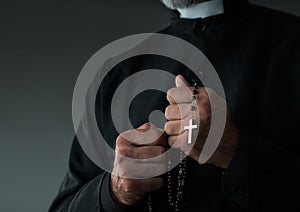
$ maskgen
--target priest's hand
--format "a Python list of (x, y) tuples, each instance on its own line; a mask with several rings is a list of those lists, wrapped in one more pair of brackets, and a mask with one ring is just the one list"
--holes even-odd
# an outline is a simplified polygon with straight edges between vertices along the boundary
[[(111, 176), (111, 187), (113, 195), (118, 202), (125, 205), (134, 205), (140, 202), (148, 192), (159, 190), (163, 185), (163, 179), (160, 177), (153, 177), (147, 178), (153, 170), (163, 173), (167, 171), (166, 161), (166, 157), (153, 158), (160, 155), (166, 151), (167, 146), (167, 135), (161, 130), (151, 124), (147, 123), (135, 130), (129, 130), (119, 135), (116, 141), (116, 156), (114, 165), (114, 169)], [(136, 132), (144, 132), (148, 131), (147, 138), (142, 134)], [(154, 138), (151, 143), (146, 144), (144, 140), (151, 141), (151, 137)], [(149, 161), (139, 161), (139, 159), (149, 159)], [(128, 160), (123, 156), (133, 159), (138, 159), (136, 160)]]
[[(168, 144), (174, 148), (177, 148), (184, 152), (194, 159), (198, 161), (201, 152), (209, 132), (211, 120), (211, 106), (209, 97), (221, 108), (225, 108), (227, 111), (227, 117), (224, 132), (218, 147), (214, 153), (206, 163), (210, 163), (222, 168), (227, 168), (235, 152), (238, 140), (239, 131), (231, 119), (230, 112), (224, 99), (219, 96), (212, 90), (208, 88), (199, 87), (195, 96), (194, 105), (196, 102), (197, 106), (196, 111), (191, 111), (193, 94), (193, 87), (187, 83), (188, 82), (180, 75), (176, 77), (176, 87), (169, 90), (167, 94), (167, 98), (170, 104), (166, 109), (165, 116), (168, 121), (165, 125), (165, 132), (169, 135)], [(184, 127), (189, 125), (189, 120), (192, 119), (192, 113), (199, 113), (197, 122), (201, 124), (198, 127), (196, 135), (195, 143), (192, 149), (188, 143), (188, 138), (189, 130), (185, 130)]]

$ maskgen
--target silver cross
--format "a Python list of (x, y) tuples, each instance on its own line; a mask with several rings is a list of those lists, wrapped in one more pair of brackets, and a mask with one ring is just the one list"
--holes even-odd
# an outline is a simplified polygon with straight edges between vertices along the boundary
[(193, 119), (189, 119), (189, 124), (188, 126), (184, 126), (184, 127), (185, 130), (189, 130), (188, 139), (188, 144), (192, 144), (192, 131), (193, 129), (197, 129), (198, 126), (197, 125), (193, 125)]

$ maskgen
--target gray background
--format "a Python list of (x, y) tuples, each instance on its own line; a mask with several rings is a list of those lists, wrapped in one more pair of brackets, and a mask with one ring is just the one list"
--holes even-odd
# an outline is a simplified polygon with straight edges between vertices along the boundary
[[(89, 58), (94, 53), (104, 45), (118, 38), (128, 35), (145, 32), (155, 32), (168, 24), (169, 12), (156, 0), (74, 0), (70, 1), (46, 0), (33, 1), (13, 0), (7, 2), (2, 0), (0, 8), (0, 24), (1, 28), (0, 41), (0, 74), (0, 146), (0, 212), (20, 211), (37, 212), (46, 211), (57, 190), (67, 168), (67, 162), (70, 144), (74, 134), (72, 126), (71, 107), (72, 91), (78, 75), (82, 67)], [(300, 15), (300, 2), (296, 0), (255, 0), (256, 3)]]

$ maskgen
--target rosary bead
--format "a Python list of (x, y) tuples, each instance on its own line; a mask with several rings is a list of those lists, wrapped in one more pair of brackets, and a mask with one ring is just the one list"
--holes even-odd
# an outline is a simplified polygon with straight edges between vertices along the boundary
[[(177, 187), (175, 188), (173, 185), (173, 179), (171, 171), (168, 172), (167, 176), (168, 186), (167, 184), (168, 192), (168, 201), (169, 205), (173, 208), (173, 211), (177, 212), (181, 211), (181, 210), (183, 203), (183, 186), (185, 185), (186, 169), (186, 162), (185, 155), (182, 151), (179, 154), (179, 159), (181, 162), (178, 166), (179, 169), (177, 177)], [(149, 200), (148, 202), (149, 207), (149, 212), (152, 212), (151, 202)], [(168, 163), (168, 167), (170, 171), (171, 162), (169, 159)], [(174, 191), (176, 188), (176, 192), (174, 192)]]
[(191, 106), (191, 109), (189, 110), (194, 111), (196, 110), (196, 107), (195, 106)]

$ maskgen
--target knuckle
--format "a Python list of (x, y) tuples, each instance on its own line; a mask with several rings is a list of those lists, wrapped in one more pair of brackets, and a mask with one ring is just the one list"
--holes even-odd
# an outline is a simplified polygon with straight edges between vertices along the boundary
[(157, 148), (157, 152), (160, 154), (165, 153), (163, 152), (167, 152), (166, 151), (165, 147), (161, 146), (158, 146)]
[(132, 148), (128, 148), (126, 152), (126, 156), (132, 158), (137, 158), (137, 155), (136, 150), (135, 152)]
[(176, 124), (175, 126), (174, 122), (167, 122), (167, 126), (166, 131), (167, 134), (174, 134), (176, 131)]
[(125, 148), (121, 148), (119, 147), (115, 149), (117, 150), (116, 151), (119, 155), (126, 156), (126, 155), (128, 151), (127, 152)]
[(212, 97), (207, 94), (209, 93), (204, 92), (206, 93), (203, 92), (199, 98), (202, 105), (203, 106), (208, 106), (206, 105), (210, 104), (210, 97)]
[(132, 183), (128, 181), (127, 180), (125, 184), (124, 182), (124, 187), (123, 188), (126, 193), (132, 193), (133, 187), (135, 186), (132, 186)]
[(165, 112), (165, 118), (168, 119), (170, 118), (171, 112), (172, 110), (171, 105), (170, 105), (166, 107)]
[(167, 91), (167, 95), (168, 97), (172, 97), (174, 92), (174, 88), (172, 88)]
[(116, 147), (122, 146), (124, 142), (123, 143), (124, 139), (121, 134), (119, 135), (118, 136), (116, 140)]
[(203, 120), (209, 120), (211, 118), (211, 114), (208, 110), (204, 108), (205, 109), (201, 109), (200, 112), (200, 119)]
[(170, 122), (166, 122), (164, 128), (165, 132), (168, 134), (170, 131), (169, 132), (170, 128)]
[(131, 148), (121, 148), (118, 153), (123, 156), (132, 158), (136, 158), (136, 152)]
[(127, 147), (127, 146), (121, 143), (118, 143), (116, 146), (116, 150), (115, 148), (116, 153), (121, 154), (121, 155), (125, 154)]
[(201, 87), (198, 89), (199, 91), (200, 92), (203, 94), (207, 93), (207, 91), (205, 87)]

